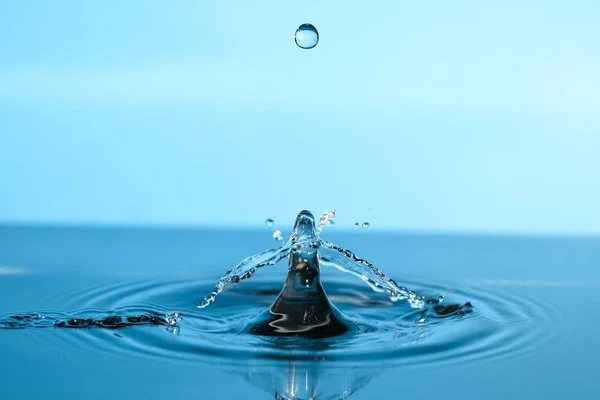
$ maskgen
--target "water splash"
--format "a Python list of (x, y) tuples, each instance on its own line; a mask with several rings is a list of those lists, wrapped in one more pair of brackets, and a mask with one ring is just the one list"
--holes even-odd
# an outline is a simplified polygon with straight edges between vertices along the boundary
[[(320, 259), (318, 253), (319, 239), (315, 229), (314, 217), (308, 211), (303, 211), (298, 215), (290, 243), (288, 273), (284, 286), (279, 295), (270, 308), (251, 320), (249, 325), (243, 330), (249, 333), (262, 336), (301, 336), (313, 338), (321, 338), (339, 336), (353, 329), (352, 325), (329, 300), (320, 282)], [(329, 216), (334, 214), (325, 213)]]
[(330, 210), (332, 211), (322, 213), (319, 223), (318, 228), (319, 232), (321, 232), (323, 228), (324, 227), (330, 227), (334, 225), (334, 221), (333, 220), (337, 215), (337, 211), (334, 209)]
[(197, 304), (198, 308), (203, 308), (213, 303), (217, 295), (222, 292), (226, 285), (230, 283), (238, 283), (243, 280), (251, 277), (256, 271), (256, 270), (265, 266), (274, 265), (289, 255), (289, 248), (287, 244), (279, 248), (271, 249), (255, 255), (248, 257), (240, 262), (237, 266), (227, 271), (219, 280), (210, 294)]
[(272, 235), (275, 240), (279, 242), (282, 242), (286, 239), (281, 231), (282, 230), (275, 230)]
[[(277, 298), (268, 310), (254, 315), (244, 332), (270, 336), (293, 335), (312, 337), (328, 337), (341, 335), (349, 331), (363, 331), (352, 318), (348, 318), (338, 311), (326, 295), (320, 282), (320, 266), (331, 266), (358, 277), (372, 289), (387, 296), (390, 304), (402, 300), (414, 310), (410, 312), (411, 318), (418, 318), (416, 323), (422, 323), (430, 316), (437, 318), (470, 312), (471, 304), (455, 305), (442, 306), (443, 296), (428, 299), (414, 291), (400, 285), (367, 260), (358, 257), (352, 251), (321, 239), (313, 216), (308, 210), (298, 213), (291, 237), (282, 246), (248, 257), (221, 277), (208, 296), (196, 305), (199, 309), (211, 305), (228, 284), (235, 284), (251, 277), (259, 268), (276, 264), (285, 258), (289, 258), (287, 279)], [(77, 328), (98, 327), (114, 329), (132, 325), (165, 325), (173, 335), (179, 333), (178, 326), (184, 314), (163, 309), (127, 306), (123, 308), (104, 311), (97, 309), (86, 309), (71, 313), (30, 313), (0, 317), (0, 329), (15, 329), (31, 327), (54, 327)], [(334, 209), (321, 215), (319, 226), (326, 226), (337, 213)]]
[[(386, 292), (392, 301), (406, 300), (412, 308), (421, 309), (426, 306), (425, 297), (400, 285), (368, 261), (358, 257), (351, 251), (319, 238), (319, 229), (315, 227), (315, 217), (307, 210), (298, 213), (293, 232), (288, 242), (279, 248), (271, 249), (245, 259), (221, 277), (210, 294), (196, 305), (201, 309), (213, 303), (217, 295), (230, 283), (237, 283), (252, 276), (256, 270), (265, 266), (273, 265), (299, 251), (313, 251), (321, 264), (336, 267), (342, 271), (350, 273), (360, 278), (374, 290), (380, 292)], [(319, 222), (319, 228), (326, 225), (337, 214), (336, 210), (323, 213)]]
[(344, 272), (350, 273), (360, 278), (371, 287), (374, 291), (381, 292), (387, 292), (392, 301), (407, 300), (412, 308), (422, 308), (425, 303), (425, 298), (414, 291), (409, 291), (406, 287), (398, 285), (393, 279), (386, 275), (379, 269), (365, 259), (358, 258), (352, 251), (343, 248), (331, 243), (321, 240), (320, 257), (323, 264), (332, 266)]

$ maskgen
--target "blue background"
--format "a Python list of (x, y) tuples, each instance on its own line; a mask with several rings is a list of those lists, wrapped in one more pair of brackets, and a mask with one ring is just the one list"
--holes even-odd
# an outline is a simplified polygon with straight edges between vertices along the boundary
[[(317, 212), (338, 208), (337, 226), (349, 229), (354, 221), (370, 221), (375, 228), (394, 229), (568, 233), (600, 233), (600, 95), (600, 5), (593, 1), (519, 1), (403, 2), (169, 1), (41, 1), (19, 2), (0, 0), (0, 222), (225, 226), (260, 226), (268, 216), (287, 229), (300, 208)], [(318, 47), (302, 51), (293, 42), (294, 29), (306, 21), (314, 24), (322, 35)]]

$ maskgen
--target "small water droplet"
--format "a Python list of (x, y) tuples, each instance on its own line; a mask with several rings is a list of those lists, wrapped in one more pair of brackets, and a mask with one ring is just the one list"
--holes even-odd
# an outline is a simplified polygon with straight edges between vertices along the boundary
[(278, 241), (283, 241), (284, 239), (283, 233), (279, 230), (275, 230), (273, 233), (273, 238)]
[(421, 324), (425, 322), (425, 317), (420, 317), (417, 321), (417, 323)]
[(334, 209), (332, 210), (327, 212), (323, 212), (320, 218), (318, 227), (317, 228), (320, 233), (324, 227), (330, 227), (334, 225), (334, 223), (333, 218), (337, 215), (337, 211)]
[(315, 47), (318, 43), (319, 39), (319, 35), (317, 29), (311, 24), (306, 23), (301, 25), (300, 25), (294, 35), (296, 44), (301, 48), (306, 49), (311, 49)]
[(165, 317), (165, 321), (170, 325), (174, 325), (180, 322), (183, 315), (182, 313), (176, 312), (169, 312)]
[(356, 226), (357, 228), (360, 227), (360, 223), (359, 222), (356, 222), (353, 224), (355, 228)]
[(445, 297), (443, 296), (439, 296), (438, 301), (440, 303), (442, 303), (444, 301)]
[(274, 223), (274, 220), (269, 218), (265, 221), (265, 225), (268, 227), (272, 227)]
[(363, 222), (362, 224), (362, 228), (364, 229), (368, 229), (370, 227), (370, 223), (368, 222)]

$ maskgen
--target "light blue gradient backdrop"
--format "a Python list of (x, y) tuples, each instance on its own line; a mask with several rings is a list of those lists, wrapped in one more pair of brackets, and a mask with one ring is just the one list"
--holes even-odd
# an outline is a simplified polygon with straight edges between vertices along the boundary
[[(570, 233), (600, 233), (600, 3), (593, 1), (331, 1), (125, 1), (0, 1), (0, 222), (183, 224), (206, 226), (258, 226), (269, 216), (286, 229), (301, 208), (319, 212), (336, 207), (339, 212), (338, 227), (350, 227), (354, 221), (369, 220), (375, 228)], [(311, 21), (322, 35), (318, 47), (304, 51), (294, 45), (293, 34), (298, 24)]]

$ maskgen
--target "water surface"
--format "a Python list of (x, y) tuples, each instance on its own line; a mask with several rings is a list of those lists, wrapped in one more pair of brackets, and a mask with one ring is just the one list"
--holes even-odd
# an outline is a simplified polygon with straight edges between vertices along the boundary
[(351, 233), (323, 232), (323, 237), (368, 259), (397, 281), (426, 295), (446, 295), (444, 303), (472, 302), (475, 312), (449, 320), (431, 320), (423, 325), (416, 323), (415, 309), (373, 291), (361, 281), (331, 268), (323, 268), (322, 284), (332, 302), (345, 315), (367, 326), (366, 332), (310, 342), (284, 341), (252, 335), (240, 336), (238, 326), (273, 303), (286, 277), (286, 263), (279, 263), (224, 291), (212, 306), (199, 310), (195, 304), (209, 291), (219, 275), (245, 257), (273, 246), (273, 239), (263, 231), (207, 231), (176, 229), (143, 229), (5, 226), (0, 229), (0, 315), (3, 321), (13, 315), (44, 315), (43, 319), (94, 316), (184, 313), (181, 321), (108, 329), (97, 327), (78, 329), (44, 328), (0, 329), (2, 389), (7, 398), (59, 397), (81, 395), (90, 398), (140, 398), (170, 396), (185, 398), (309, 398), (316, 393), (322, 398), (367, 398), (389, 397), (391, 393), (404, 396), (460, 398), (594, 398), (599, 394), (595, 380), (600, 362), (596, 336), (600, 325), (599, 299), (595, 294), (600, 286), (600, 240), (593, 238), (543, 238), (376, 233), (371, 230)]

